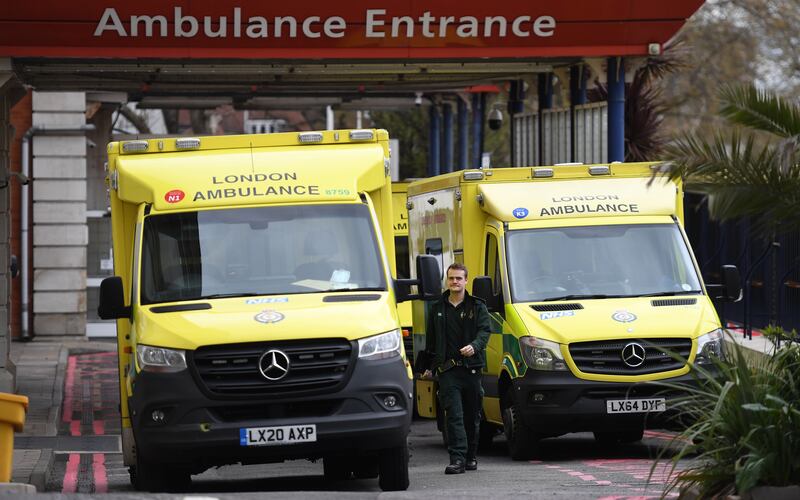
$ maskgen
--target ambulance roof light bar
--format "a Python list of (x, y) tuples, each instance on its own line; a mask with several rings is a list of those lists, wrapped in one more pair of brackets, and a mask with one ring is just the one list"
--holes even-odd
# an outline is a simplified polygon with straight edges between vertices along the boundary
[(201, 144), (200, 138), (178, 138), (175, 142), (175, 148), (180, 150), (195, 149), (199, 149)]
[(602, 165), (600, 166), (591, 166), (588, 170), (589, 174), (594, 176), (599, 175), (611, 175), (610, 166), (606, 165)]
[(479, 170), (465, 170), (463, 173), (463, 180), (481, 180), (485, 177), (483, 171)]
[(147, 152), (149, 145), (148, 141), (144, 140), (137, 140), (135, 141), (127, 141), (122, 144), (122, 151), (126, 153), (132, 153)]
[(366, 129), (359, 130), (353, 130), (349, 132), (349, 136), (350, 140), (371, 140), (374, 138), (374, 134), (372, 130)]
[(320, 132), (304, 132), (298, 134), (298, 138), (300, 143), (315, 143), (322, 142), (324, 138), (323, 134)]

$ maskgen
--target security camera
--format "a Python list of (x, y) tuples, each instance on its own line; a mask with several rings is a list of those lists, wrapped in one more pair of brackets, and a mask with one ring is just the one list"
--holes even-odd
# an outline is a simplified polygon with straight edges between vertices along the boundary
[(419, 107), (421, 106), (423, 101), (422, 100), (423, 93), (421, 92), (416, 92), (415, 95), (416, 96), (414, 102), (417, 107)]
[(503, 113), (499, 108), (495, 107), (489, 112), (487, 119), (489, 128), (492, 130), (498, 130), (502, 127), (503, 119)]

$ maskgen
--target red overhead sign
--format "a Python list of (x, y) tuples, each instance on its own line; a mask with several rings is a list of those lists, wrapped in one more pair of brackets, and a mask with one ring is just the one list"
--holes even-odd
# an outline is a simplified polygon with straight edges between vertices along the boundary
[(18, 3), (10, 0), (0, 4), (0, 56), (34, 57), (201, 58), (383, 59), (426, 58), (469, 59), (484, 57), (537, 57), (646, 55), (653, 44), (664, 44), (702, 4), (704, 0), (674, 0), (667, 2), (644, 0), (587, 0), (479, 2), (472, 0), (408, 0), (404, 2), (379, 2), (372, 0), (277, 2), (258, 0), (130, 0), (126, 2), (86, 0), (79, 2), (48, 0)]

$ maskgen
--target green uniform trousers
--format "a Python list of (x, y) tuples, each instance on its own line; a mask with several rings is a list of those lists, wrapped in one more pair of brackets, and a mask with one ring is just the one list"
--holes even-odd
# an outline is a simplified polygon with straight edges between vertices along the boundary
[(439, 398), (444, 410), (448, 451), (451, 459), (466, 460), (467, 457), (474, 458), (477, 451), (481, 408), (483, 393), (481, 382), (481, 370), (457, 366), (439, 375)]

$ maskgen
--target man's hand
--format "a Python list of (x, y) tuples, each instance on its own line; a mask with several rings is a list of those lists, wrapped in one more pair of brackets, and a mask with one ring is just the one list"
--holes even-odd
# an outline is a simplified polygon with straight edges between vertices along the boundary
[(468, 344), (460, 349), (461, 356), (462, 355), (466, 357), (470, 357), (474, 355), (475, 351), (472, 345)]
[(431, 379), (433, 376), (432, 370), (428, 369), (423, 372), (421, 379)]

